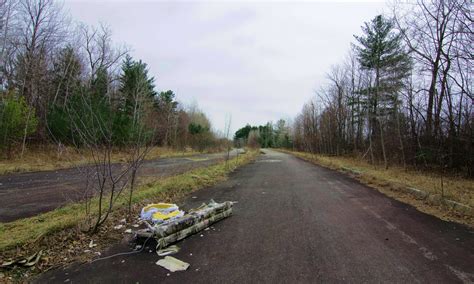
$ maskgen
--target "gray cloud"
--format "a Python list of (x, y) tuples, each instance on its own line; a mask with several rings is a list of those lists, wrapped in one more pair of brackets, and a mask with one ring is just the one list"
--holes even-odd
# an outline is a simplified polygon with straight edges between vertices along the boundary
[(383, 11), (384, 3), (378, 2), (353, 3), (329, 2), (174, 2), (134, 1), (96, 1), (67, 1), (65, 5), (75, 19), (91, 24), (106, 23), (113, 29), (115, 41), (128, 43), (132, 48), (132, 55), (148, 64), (160, 90), (170, 89), (175, 91), (182, 102), (198, 101), (199, 105), (210, 117), (216, 129), (223, 129), (226, 115), (232, 115), (232, 125), (233, 131), (247, 123), (262, 124), (270, 120), (275, 121), (280, 118), (293, 117), (313, 94), (313, 90), (324, 83), (326, 73), (332, 65), (341, 62), (347, 53), (354, 34), (359, 34), (361, 25)]

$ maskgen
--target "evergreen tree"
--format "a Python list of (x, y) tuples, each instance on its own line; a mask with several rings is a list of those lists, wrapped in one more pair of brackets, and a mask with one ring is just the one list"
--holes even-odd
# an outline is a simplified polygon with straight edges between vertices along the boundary
[(168, 91), (160, 92), (159, 95), (158, 100), (159, 98), (159, 108), (162, 110), (176, 110), (178, 103), (179, 102), (175, 101), (175, 95), (173, 91), (169, 90)]
[(275, 135), (275, 139), (274, 146), (277, 147), (289, 147), (290, 143), (289, 131), (285, 120), (281, 119), (279, 120), (278, 120), (275, 127), (276, 127), (274, 137)]
[(129, 116), (134, 116), (138, 112), (140, 107), (144, 105), (140, 104), (145, 100), (152, 99), (156, 96), (154, 81), (154, 77), (149, 77), (148, 72), (147, 65), (141, 61), (134, 61), (131, 56), (127, 55), (122, 65), (122, 74), (120, 77), (120, 88), (119, 90), (125, 100), (124, 109)]
[(355, 36), (360, 45), (356, 46), (359, 62), (362, 68), (371, 72), (374, 77), (374, 85), (366, 87), (362, 92), (366, 97), (371, 109), (371, 114), (375, 116), (381, 115), (385, 115), (392, 109), (397, 99), (397, 93), (403, 86), (403, 81), (408, 75), (411, 68), (411, 61), (407, 53), (405, 52), (400, 33), (394, 32), (394, 25), (392, 21), (383, 17), (382, 15), (378, 15), (370, 22), (365, 24), (363, 28), (364, 36)]
[(163, 146), (171, 146), (172, 134), (176, 130), (177, 124), (176, 126), (177, 118), (177, 111), (178, 103), (175, 99), (175, 95), (173, 91), (169, 90), (168, 91), (160, 92), (157, 99), (158, 101), (155, 106), (158, 110), (161, 117), (160, 122), (164, 123), (164, 131)]
[(131, 142), (131, 139), (141, 139), (141, 133), (147, 132), (145, 120), (147, 116), (147, 110), (151, 107), (156, 95), (154, 82), (154, 78), (148, 75), (147, 65), (141, 61), (134, 61), (128, 54), (122, 65), (122, 73), (119, 79), (120, 80), (118, 111), (114, 114), (115, 120), (114, 127), (115, 139), (118, 144), (125, 144)]
[(269, 148), (274, 146), (274, 134), (273, 127), (272, 123), (268, 122), (266, 125), (260, 126), (258, 127), (259, 133), (259, 137), (258, 141), (261, 147), (264, 148)]
[(237, 140), (242, 139), (246, 141), (250, 132), (252, 129), (252, 128), (248, 123), (246, 126), (241, 128), (237, 130), (234, 136), (234, 140)]
[(396, 32), (392, 21), (383, 17), (382, 15), (378, 15), (370, 22), (366, 23), (362, 28), (364, 36), (355, 36), (359, 44), (356, 48), (359, 62), (362, 68), (368, 71), (371, 77), (369, 82), (373, 82), (360, 91), (363, 98), (363, 103), (368, 113), (369, 121), (369, 139), (374, 140), (378, 132), (381, 142), (382, 152), (386, 169), (388, 167), (384, 142), (382, 120), (389, 115), (393, 113), (398, 102), (397, 92), (403, 87), (403, 81), (408, 75), (411, 68), (411, 61), (403, 46), (401, 34)]
[(106, 68), (99, 68), (91, 84), (91, 93), (96, 95), (97, 96), (102, 97), (106, 97), (108, 93), (110, 81), (109, 83), (109, 76)]

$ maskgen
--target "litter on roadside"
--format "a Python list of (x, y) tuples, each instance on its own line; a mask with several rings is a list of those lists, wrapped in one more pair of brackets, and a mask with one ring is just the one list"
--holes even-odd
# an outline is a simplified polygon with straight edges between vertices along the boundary
[(156, 264), (172, 272), (181, 271), (187, 270), (189, 268), (190, 264), (170, 256), (166, 256), (166, 257), (157, 261)]
[(0, 264), (0, 268), (10, 268), (16, 266), (31, 267), (35, 265), (36, 265), (41, 258), (43, 250), (40, 251), (28, 257), (24, 258), (19, 258), (14, 260), (6, 261)]
[[(191, 210), (186, 214), (182, 211), (174, 204), (161, 203), (148, 205), (142, 209), (141, 216), (143, 220), (148, 221), (152, 220), (152, 224), (145, 222), (148, 228), (137, 231), (137, 238), (147, 238), (154, 237), (157, 241), (157, 250), (164, 248), (171, 244), (183, 239), (193, 234), (200, 232), (214, 223), (232, 215), (232, 202), (228, 202), (218, 203), (212, 200), (207, 204), (203, 204), (199, 207)], [(182, 215), (175, 215), (167, 219), (163, 219), (156, 222), (152, 216), (158, 212), (167, 216), (172, 212), (181, 211)]]
[(141, 212), (140, 216), (142, 220), (150, 221), (155, 224), (159, 224), (171, 221), (184, 215), (183, 211), (179, 210), (179, 208), (176, 204), (164, 203), (158, 203), (154, 204), (151, 204), (144, 207)]
[(178, 246), (174, 245), (158, 250), (157, 253), (160, 256), (164, 256), (176, 253), (181, 249)]

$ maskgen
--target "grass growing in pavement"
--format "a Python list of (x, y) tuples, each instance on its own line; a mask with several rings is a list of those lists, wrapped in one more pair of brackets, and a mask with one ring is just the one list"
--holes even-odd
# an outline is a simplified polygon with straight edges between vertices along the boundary
[[(259, 153), (255, 151), (248, 151), (248, 152), (235, 158), (231, 159), (226, 163), (224, 161), (212, 166), (197, 169), (175, 176), (169, 177), (142, 185), (135, 193), (132, 201), (134, 204), (165, 200), (175, 200), (194, 190), (215, 184), (226, 179), (227, 175), (236, 168), (249, 162), (255, 158)], [(85, 203), (75, 203), (63, 207), (50, 212), (44, 213), (34, 217), (19, 220), (8, 223), (0, 223), (0, 252), (31, 244), (44, 237), (59, 231), (79, 225), (85, 218)], [(113, 214), (126, 206), (127, 202), (127, 196), (123, 195), (117, 200)], [(97, 200), (92, 200), (92, 213), (98, 204)]]
[[(18, 172), (44, 171), (75, 167), (79, 165), (84, 165), (90, 162), (89, 155), (91, 154), (84, 150), (78, 150), (72, 147), (67, 147), (59, 148), (53, 145), (46, 145), (44, 146), (38, 146), (27, 149), (23, 157), (21, 158), (19, 153), (14, 153), (11, 159), (0, 158), (0, 175), (9, 173)], [(159, 147), (153, 147), (145, 159), (151, 159), (167, 157), (187, 156), (199, 154), (200, 153), (189, 149), (178, 151), (171, 148)], [(113, 152), (112, 159), (115, 162), (124, 162), (127, 156), (126, 152), (117, 150)]]

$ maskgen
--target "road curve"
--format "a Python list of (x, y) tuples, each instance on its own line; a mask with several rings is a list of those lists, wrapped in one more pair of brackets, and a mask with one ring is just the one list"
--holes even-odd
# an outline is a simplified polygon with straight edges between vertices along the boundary
[[(267, 154), (261, 156), (256, 162), (242, 168), (233, 174), (229, 180), (219, 185), (199, 191), (183, 203), (184, 208), (194, 207), (212, 198), (218, 201), (230, 200), (239, 202), (234, 207), (234, 215), (214, 225), (212, 229), (190, 237), (178, 243), (182, 250), (174, 256), (191, 264), (187, 271), (170, 273), (155, 264), (160, 257), (149, 251), (127, 256), (120, 256), (87, 264), (77, 264), (65, 269), (51, 271), (42, 275), (36, 282), (88, 282), (113, 283), (117, 282), (210, 283), (313, 283), (317, 282), (416, 283), (472, 283), (474, 279), (474, 231), (465, 226), (440, 220), (385, 196), (340, 173), (316, 166), (286, 154), (265, 150)], [(110, 248), (105, 255), (131, 250), (122, 244)]]

